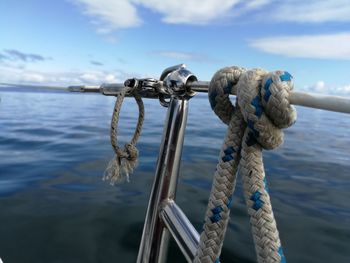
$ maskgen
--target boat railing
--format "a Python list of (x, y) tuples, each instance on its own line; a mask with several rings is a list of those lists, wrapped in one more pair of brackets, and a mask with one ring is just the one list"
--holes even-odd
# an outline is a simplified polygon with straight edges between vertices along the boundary
[[(140, 245), (137, 259), (138, 263), (156, 263), (166, 262), (166, 258), (169, 239), (173, 237), (188, 262), (192, 262), (195, 257), (199, 243), (199, 234), (181, 209), (176, 203), (175, 199), (179, 175), (179, 171), (188, 111), (189, 100), (199, 92), (208, 92), (209, 86), (209, 81), (199, 81), (183, 64), (166, 69), (159, 79), (129, 79), (125, 83), (115, 84), (103, 84), (99, 86), (68, 86), (68, 92), (91, 92), (98, 93), (108, 96), (117, 96), (125, 89), (131, 91), (125, 95), (130, 97), (135, 90), (144, 98), (159, 99), (162, 106), (168, 107), (156, 169), (153, 185), (150, 196)], [(350, 113), (350, 98), (334, 96), (329, 96), (293, 91), (290, 95), (290, 103), (296, 105), (344, 113)], [(237, 91), (233, 89), (232, 95), (236, 95)]]
[[(167, 249), (170, 236), (173, 237), (188, 262), (193, 262), (199, 243), (199, 234), (181, 209), (176, 203), (175, 199), (185, 130), (188, 111), (189, 100), (198, 92), (208, 92), (209, 86), (209, 81), (200, 81), (188, 71), (181, 73), (183, 77), (176, 75), (170, 77), (170, 81), (176, 82), (173, 86), (169, 85), (169, 79), (164, 80), (164, 76), (181, 67), (185, 70), (184, 65), (179, 65), (165, 70), (159, 80), (152, 79), (130, 80), (123, 84), (104, 84), (100, 86), (71, 86), (68, 90), (78, 92), (97, 92), (109, 96), (117, 96), (126, 87), (135, 86), (135, 81), (139, 81), (138, 87), (141, 97), (159, 99), (163, 105), (168, 107), (160, 149), (154, 181), (149, 200), (137, 261), (145, 263), (156, 262), (166, 262)], [(290, 95), (290, 103), (296, 105), (338, 112), (350, 113), (350, 99), (336, 96), (329, 96), (293, 91)], [(232, 95), (236, 95), (237, 90), (233, 89)], [(132, 93), (126, 95), (132, 96)], [(169, 101), (165, 102), (168, 97)]]

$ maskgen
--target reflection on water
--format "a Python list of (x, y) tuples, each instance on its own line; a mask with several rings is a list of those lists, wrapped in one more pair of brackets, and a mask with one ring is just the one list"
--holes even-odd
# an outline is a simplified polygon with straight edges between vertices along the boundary
[[(109, 140), (109, 123), (115, 98), (96, 95), (52, 93), (11, 92), (0, 89), (0, 257), (5, 262), (46, 262), (135, 262), (148, 198), (152, 182), (166, 110), (160, 107), (157, 101), (145, 100), (146, 119), (139, 145), (140, 153), (140, 164), (129, 183), (113, 187), (100, 180), (108, 161), (113, 155)], [(284, 146), (277, 150), (265, 153), (264, 158), (274, 210), (288, 262), (350, 262), (350, 185), (349, 181), (350, 141), (349, 135), (350, 115), (298, 108), (298, 122), (286, 132), (286, 140)], [(201, 95), (191, 100), (177, 201), (197, 228), (201, 228), (212, 178), (225, 128), (211, 111), (206, 98)], [(240, 182), (236, 190), (230, 223), (222, 255), (222, 262), (255, 262), (255, 253)], [(126, 141), (131, 137), (136, 123), (137, 108), (133, 101), (127, 99), (121, 114), (120, 129), (120, 141)], [(185, 262), (174, 244), (171, 245), (169, 262)]]

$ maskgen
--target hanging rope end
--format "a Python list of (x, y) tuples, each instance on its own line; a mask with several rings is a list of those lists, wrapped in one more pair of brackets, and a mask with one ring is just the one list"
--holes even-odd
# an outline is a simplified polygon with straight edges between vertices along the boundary
[(102, 179), (104, 181), (109, 181), (111, 185), (116, 185), (114, 184), (122, 182), (122, 176), (120, 172), (120, 162), (119, 157), (115, 156), (114, 158), (110, 160), (106, 169), (104, 172)]
[(102, 180), (105, 181), (110, 181), (110, 184), (113, 185), (124, 182), (130, 182), (130, 175), (137, 166), (138, 164), (138, 150), (133, 144), (129, 143), (125, 145), (124, 150), (121, 155), (117, 154), (115, 156), (109, 163), (104, 173)]

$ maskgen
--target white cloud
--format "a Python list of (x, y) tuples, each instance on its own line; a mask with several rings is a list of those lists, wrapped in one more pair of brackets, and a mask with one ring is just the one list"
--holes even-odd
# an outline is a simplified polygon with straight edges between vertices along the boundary
[(145, 7), (159, 13), (163, 16), (162, 20), (167, 23), (180, 24), (178, 23), (193, 24), (206, 24), (214, 20), (222, 17), (228, 15), (230, 10), (242, 0), (176, 0), (135, 0), (135, 2), (141, 4)]
[(213, 58), (212, 58), (205, 54), (196, 53), (192, 52), (188, 52), (170, 51), (158, 51), (150, 53), (152, 54), (163, 57), (174, 59), (180, 61), (187, 61), (206, 62), (217, 62), (220, 60)]
[[(238, 15), (254, 10), (264, 14), (263, 18), (272, 21), (276, 20), (283, 21), (315, 23), (326, 22), (341, 22), (350, 21), (350, 4), (349, 0), (282, 0), (251, 0), (247, 1), (239, 0), (152, 0), (130, 0), (130, 2), (140, 4), (147, 8), (159, 13), (163, 16), (163, 21), (167, 23), (206, 24), (222, 17)], [(264, 11), (262, 8), (268, 5)]]
[(274, 1), (272, 0), (250, 0), (252, 1), (247, 1), (246, 6), (249, 9), (254, 9), (261, 8), (261, 7), (270, 3)]
[(91, 17), (91, 22), (97, 26), (97, 32), (104, 34), (120, 29), (138, 26), (143, 22), (137, 10), (141, 7), (151, 10), (160, 15), (163, 22), (174, 24), (189, 24), (204, 25), (223, 18), (239, 16), (250, 11), (255, 11), (247, 17), (253, 18), (257, 15), (262, 15), (264, 20), (269, 22), (284, 21), (305, 23), (336, 22), (343, 22), (350, 21), (350, 5), (349, 0), (286, 0), (282, 1), (274, 0), (252, 0), (248, 1), (238, 0), (69, 0), (75, 3), (81, 8), (83, 13)]
[(317, 82), (309, 88), (309, 89), (313, 91), (313, 92), (322, 93), (328, 90), (327, 89), (327, 88), (324, 81), (319, 81)]
[(316, 23), (325, 22), (341, 22), (350, 21), (350, 4), (349, 0), (307, 0), (309, 1), (301, 0), (288, 0), (274, 5), (274, 7), (270, 14), (274, 18), (281, 21), (302, 22)]
[(77, 76), (80, 81), (86, 83), (91, 84), (89, 83), (100, 84), (106, 82), (122, 82), (118, 77), (116, 74), (108, 73), (110, 72), (94, 71), (80, 74), (78, 73), (76, 73)]
[(321, 35), (311, 35), (291, 36), (273, 37), (250, 40), (250, 46), (252, 47), (268, 53), (287, 56), (290, 57), (313, 58), (324, 59), (331, 59), (350, 60), (350, 32), (346, 32), (342, 33)]
[(324, 82), (325, 81), (320, 80), (313, 84), (304, 86), (304, 90), (308, 92), (318, 93), (322, 94), (341, 95), (350, 96), (350, 84), (344, 85), (337, 85), (339, 86), (329, 85)]
[(16, 68), (6, 67), (0, 67), (0, 78), (1, 82), (5, 83), (22, 84), (40, 84), (51, 85), (64, 86), (81, 84), (94, 85), (98, 85), (104, 83), (119, 83), (124, 81), (128, 76), (127, 74), (122, 72), (98, 71), (80, 71), (58, 72), (47, 72), (32, 70)]
[(123, 28), (135, 27), (141, 24), (142, 20), (137, 12), (139, 7), (143, 7), (161, 15), (163, 22), (174, 24), (189, 24), (202, 25), (207, 24), (215, 20), (220, 19), (231, 15), (235, 12), (234, 7), (239, 6), (237, 9), (242, 9), (247, 10), (259, 8), (274, 0), (254, 0), (247, 2), (240, 0), (153, 0), (69, 0), (79, 5), (84, 13), (92, 18), (92, 23), (97, 26), (97, 32), (104, 34)]
[(93, 17), (92, 22), (97, 25), (98, 29), (97, 32), (102, 34), (109, 33), (114, 30), (124, 28), (134, 27), (141, 24), (141, 19), (138, 17), (136, 7), (128, 0), (71, 0), (80, 6), (85, 14)]
[(27, 73), (23, 73), (25, 74), (21, 75), (21, 79), (23, 82), (32, 83), (41, 83), (45, 81), (45, 76), (42, 75), (42, 74), (31, 72)]
[(350, 95), (350, 84), (346, 85), (345, 85), (341, 87), (341, 90), (345, 93), (349, 95)]
[(193, 58), (194, 57), (193, 54), (188, 53), (184, 52), (170, 51), (159, 51), (161, 52), (155, 52), (160, 56), (171, 58), (183, 60), (188, 60)]

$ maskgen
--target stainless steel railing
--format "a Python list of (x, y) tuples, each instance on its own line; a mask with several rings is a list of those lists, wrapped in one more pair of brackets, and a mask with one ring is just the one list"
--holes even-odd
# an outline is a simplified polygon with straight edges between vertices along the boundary
[[(330, 95), (323, 95), (319, 94), (302, 92), (298, 91), (293, 91), (290, 95), (290, 104), (313, 108), (320, 109), (337, 112), (346, 113), (350, 113), (350, 98)], [(104, 84), (100, 86), (73, 86), (69, 87), (71, 91), (82, 92), (99, 92), (104, 95), (111, 96), (116, 96), (121, 89), (126, 87), (122, 84)], [(187, 86), (191, 91), (196, 92), (200, 92), (207, 93), (209, 88), (209, 81), (194, 81), (187, 84)], [(142, 97), (149, 98), (158, 98), (158, 95), (155, 93), (147, 93)], [(232, 95), (236, 95), (238, 91), (234, 90), (233, 91)]]

